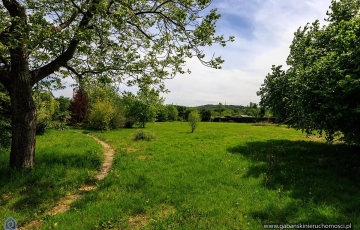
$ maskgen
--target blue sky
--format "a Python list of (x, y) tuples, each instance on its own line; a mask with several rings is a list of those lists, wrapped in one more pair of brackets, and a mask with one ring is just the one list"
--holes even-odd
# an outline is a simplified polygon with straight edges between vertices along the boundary
[[(189, 106), (223, 103), (235, 105), (247, 105), (251, 102), (259, 102), (260, 98), (256, 94), (264, 80), (265, 76), (269, 73), (272, 65), (284, 65), (289, 52), (289, 47), (292, 41), (294, 32), (301, 26), (319, 19), (322, 24), (332, 0), (217, 0), (213, 0), (211, 8), (218, 8), (218, 12), (222, 15), (217, 25), (217, 34), (224, 34), (226, 38), (231, 35), (235, 36), (235, 42), (229, 44), (224, 48), (217, 45), (204, 48), (205, 53), (210, 57), (214, 52), (216, 56), (220, 56), (226, 61), (220, 70), (212, 69), (204, 66), (195, 58), (188, 60), (187, 67), (191, 70), (191, 74), (179, 74), (174, 78), (165, 82), (166, 88), (172, 92), (161, 96), (166, 97), (165, 103)], [(73, 89), (67, 88), (66, 90), (54, 92), (55, 96), (63, 95), (71, 97)]]

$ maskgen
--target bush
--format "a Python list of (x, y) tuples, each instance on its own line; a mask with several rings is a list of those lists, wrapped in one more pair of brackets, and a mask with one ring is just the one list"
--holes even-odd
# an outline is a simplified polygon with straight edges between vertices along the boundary
[(194, 111), (191, 111), (188, 117), (188, 121), (191, 128), (191, 132), (193, 133), (197, 127), (199, 122), (201, 121), (200, 115), (197, 110), (192, 110)]
[(65, 124), (63, 123), (52, 123), (51, 128), (55, 130), (62, 131), (66, 130), (67, 128)]
[(156, 137), (154, 133), (148, 131), (140, 130), (139, 131), (135, 133), (134, 140), (138, 141), (140, 140), (151, 141), (156, 139)]
[(207, 109), (203, 109), (200, 111), (201, 117), (201, 121), (208, 122), (211, 120), (212, 113), (211, 115), (211, 110)]
[(89, 124), (90, 128), (102, 130), (106, 130), (109, 129), (110, 122), (112, 121), (115, 111), (112, 105), (108, 102), (103, 102), (99, 101), (93, 104), (89, 118)]

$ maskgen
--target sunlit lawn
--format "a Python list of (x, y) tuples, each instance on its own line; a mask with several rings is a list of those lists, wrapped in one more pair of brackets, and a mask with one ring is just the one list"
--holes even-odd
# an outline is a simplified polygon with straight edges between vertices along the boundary
[[(145, 130), (153, 132), (158, 138), (154, 141), (133, 141), (133, 135), (140, 129), (126, 129), (104, 132), (93, 132), (93, 134), (110, 143), (117, 150), (112, 172), (99, 184), (97, 191), (86, 192), (84, 198), (73, 203), (71, 211), (51, 217), (43, 215), (45, 208), (68, 191), (76, 193), (76, 188), (86, 180), (90, 182), (95, 168), (99, 166), (99, 147), (96, 142), (83, 135), (80, 130), (51, 131), (38, 139), (37, 169), (25, 174), (11, 172), (7, 167), (8, 155), (0, 155), (1, 167), (1, 202), (0, 215), (6, 217), (10, 215), (19, 220), (21, 224), (28, 222), (36, 215), (44, 219), (43, 229), (234, 229), (263, 229), (263, 224), (274, 223), (351, 223), (354, 229), (360, 228), (360, 164), (359, 149), (340, 145), (329, 145), (316, 138), (310, 139), (300, 132), (281, 126), (256, 126), (249, 124), (225, 123), (201, 123), (194, 133), (190, 133), (190, 128), (186, 122), (148, 124)], [(36, 194), (40, 194), (35, 205), (28, 205), (24, 200), (39, 196)], [(60, 139), (62, 144), (55, 145)], [(11, 197), (4, 200), (4, 195)]]

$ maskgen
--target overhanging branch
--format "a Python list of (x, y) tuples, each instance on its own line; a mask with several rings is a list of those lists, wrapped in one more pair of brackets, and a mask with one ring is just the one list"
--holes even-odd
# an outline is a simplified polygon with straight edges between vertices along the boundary
[(53, 32), (56, 33), (57, 33), (68, 27), (76, 18), (79, 13), (79, 11), (75, 11), (77, 12), (74, 12), (71, 16), (69, 20), (63, 23), (62, 23), (56, 27), (54, 29), (53, 27)]
[(129, 21), (126, 22), (131, 25), (136, 27), (140, 32), (150, 40), (152, 40), (152, 38), (147, 34), (137, 25)]
[[(60, 67), (65, 66), (68, 61), (72, 59), (74, 55), (80, 40), (77, 38), (78, 34), (75, 34), (73, 39), (70, 42), (68, 47), (65, 52), (64, 52), (56, 58), (51, 62), (44, 66), (31, 72), (32, 79), (32, 83), (33, 85), (37, 82), (48, 76), (58, 70), (59, 70)], [(93, 0), (91, 3), (90, 9), (84, 14), (84, 16), (80, 22), (78, 28), (81, 29), (86, 29), (89, 25), (90, 21), (93, 17), (96, 10), (96, 5), (98, 5), (99, 1), (100, 0)]]
[(25, 10), (24, 8), (18, 1), (14, 0), (3, 0), (3, 4), (10, 14), (11, 17), (23, 17), (25, 14)]

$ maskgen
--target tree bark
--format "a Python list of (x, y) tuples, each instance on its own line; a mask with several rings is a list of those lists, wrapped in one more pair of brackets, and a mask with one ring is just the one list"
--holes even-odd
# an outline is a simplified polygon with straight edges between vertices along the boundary
[(15, 77), (11, 83), (10, 98), (11, 98), (12, 126), (12, 141), (10, 157), (10, 166), (17, 168), (26, 168), (34, 166), (35, 151), (36, 137), (36, 108), (32, 96), (32, 88), (30, 82), (29, 83), (30, 78), (26, 72), (28, 71), (24, 71), (20, 76)]
[(32, 96), (32, 87), (34, 82), (29, 69), (29, 57), (28, 48), (26, 41), (29, 35), (26, 25), (27, 25), (27, 19), (25, 10), (17, 1), (4, 1), (4, 2), (13, 18), (10, 32), (14, 34), (18, 42), (19, 43), (10, 48), (11, 61), (10, 80), (8, 83), (8, 89), (10, 96), (11, 103), (12, 127), (12, 141), (10, 157), (10, 167), (22, 168), (33, 167), (34, 165), (36, 126), (36, 108)]

